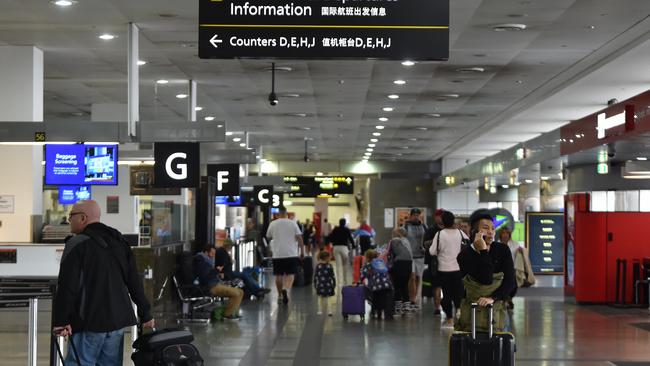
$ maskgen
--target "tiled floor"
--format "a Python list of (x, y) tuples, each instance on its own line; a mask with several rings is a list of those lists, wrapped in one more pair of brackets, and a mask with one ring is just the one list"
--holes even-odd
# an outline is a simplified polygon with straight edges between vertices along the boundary
[[(448, 361), (448, 345), (449, 331), (440, 329), (440, 318), (434, 318), (431, 304), (425, 303), (422, 312), (417, 315), (386, 322), (368, 319), (362, 322), (356, 316), (345, 322), (337, 312), (332, 318), (317, 314), (317, 300), (310, 287), (293, 290), (293, 301), (286, 307), (276, 304), (274, 295), (261, 302), (247, 302), (242, 308), (243, 320), (236, 322), (221, 322), (213, 324), (190, 326), (196, 337), (195, 343), (206, 360), (206, 365), (272, 366), (297, 365), (315, 366), (346, 365), (446, 365)], [(650, 313), (647, 309), (626, 310), (612, 309), (602, 306), (577, 306), (565, 303), (560, 288), (541, 287), (519, 290), (511, 323), (517, 344), (516, 365), (532, 366), (557, 365), (612, 365), (629, 366), (650, 365), (650, 332), (637, 327), (637, 323), (650, 323)], [(0, 365), (26, 365), (27, 311), (1, 310), (0, 315)], [(47, 365), (49, 338), (47, 334), (49, 313), (45, 309), (40, 316), (39, 365)], [(549, 286), (557, 281), (544, 279), (541, 284)]]

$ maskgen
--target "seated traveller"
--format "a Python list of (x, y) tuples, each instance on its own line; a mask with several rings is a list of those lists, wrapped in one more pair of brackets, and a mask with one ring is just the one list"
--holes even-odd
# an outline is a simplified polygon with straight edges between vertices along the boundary
[(460, 269), (464, 277), (465, 296), (461, 302), (461, 313), (456, 329), (463, 331), (469, 331), (471, 326), (471, 302), (479, 305), (476, 316), (476, 326), (478, 331), (488, 331), (488, 313), (486, 307), (492, 303), (494, 310), (494, 331), (503, 331), (505, 324), (506, 310), (504, 302), (516, 285), (514, 265), (510, 251), (507, 245), (495, 241), (495, 232), (492, 217), (486, 213), (474, 214), (470, 221), (472, 226), (473, 242), (462, 250), (457, 258)]
[(261, 288), (257, 281), (255, 281), (249, 273), (233, 271), (233, 261), (230, 252), (232, 248), (232, 241), (227, 241), (221, 246), (216, 249), (215, 260), (215, 267), (223, 273), (226, 280), (239, 279), (243, 281), (245, 286), (244, 289), (245, 293), (249, 295), (253, 295), (257, 297), (262, 297), (271, 290), (267, 288)]
[(239, 314), (239, 307), (243, 298), (244, 292), (240, 289), (231, 287), (223, 284), (222, 274), (215, 268), (215, 257), (216, 249), (210, 245), (206, 245), (202, 251), (194, 256), (194, 270), (199, 280), (200, 285), (204, 287), (214, 296), (229, 298), (223, 315), (225, 319), (237, 320), (241, 318)]

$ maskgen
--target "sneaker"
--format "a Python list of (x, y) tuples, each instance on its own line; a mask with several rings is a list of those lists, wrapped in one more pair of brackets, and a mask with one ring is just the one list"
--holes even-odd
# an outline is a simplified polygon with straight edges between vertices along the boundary
[(416, 303), (414, 302), (410, 302), (409, 304), (411, 311), (416, 312), (420, 310), (420, 306)]
[(241, 318), (242, 317), (238, 314), (233, 314), (229, 316), (223, 316), (223, 319), (226, 320), (240, 320)]
[(287, 291), (288, 290), (284, 289), (282, 291), (282, 303), (284, 304), (288, 304), (289, 300)]

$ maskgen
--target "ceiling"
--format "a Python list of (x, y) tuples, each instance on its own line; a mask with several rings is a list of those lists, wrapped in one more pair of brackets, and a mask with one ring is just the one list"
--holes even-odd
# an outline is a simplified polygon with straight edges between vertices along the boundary
[[(303, 160), (305, 137), (312, 160), (361, 160), (374, 131), (380, 133), (371, 159), (419, 161), (451, 156), (474, 158), (488, 156), (602, 108), (610, 98), (624, 99), (650, 83), (648, 35), (650, 0), (450, 0), (450, 58), (448, 62), (421, 62), (409, 68), (393, 61), (278, 61), (277, 66), (286, 70), (276, 73), (276, 89), (281, 103), (270, 107), (267, 98), (270, 91), (270, 60), (202, 60), (198, 58), (198, 2), (162, 0), (80, 0), (73, 7), (61, 8), (45, 0), (4, 0), (0, 5), (0, 45), (35, 45), (45, 51), (45, 120), (90, 120), (92, 104), (127, 103), (126, 27), (130, 21), (140, 26), (140, 58), (148, 63), (140, 68), (141, 121), (178, 121), (187, 119), (187, 99), (176, 99), (176, 94), (187, 92), (188, 79), (198, 82), (198, 117), (215, 116), (215, 123), (224, 122), (234, 138), (249, 132), (249, 147), (263, 150), (264, 158), (279, 160)], [(624, 55), (634, 54), (621, 70), (603, 75), (598, 72)], [(495, 32), (491, 27), (503, 23), (522, 23), (528, 26), (523, 31)], [(110, 42), (97, 37), (106, 32), (119, 36)], [(462, 72), (466, 67), (481, 67), (484, 72)], [(171, 81), (165, 85), (156, 85), (158, 78)], [(406, 85), (394, 85), (396, 79), (407, 80)], [(399, 94), (398, 100), (387, 99), (388, 94)], [(228, 142), (227, 147), (239, 147), (240, 142)], [(391, 112), (381, 111), (387, 105), (396, 108)], [(385, 130), (375, 130), (377, 124), (386, 125)], [(379, 122), (378, 117), (387, 117), (389, 121)]]

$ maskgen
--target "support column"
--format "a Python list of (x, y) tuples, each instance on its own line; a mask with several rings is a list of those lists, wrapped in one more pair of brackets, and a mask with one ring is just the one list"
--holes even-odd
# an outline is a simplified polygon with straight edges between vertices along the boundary
[[(0, 212), (0, 242), (33, 242), (37, 238), (42, 226), (43, 210), (43, 168), (41, 164), (43, 157), (43, 147), (30, 145), (26, 146), (9, 146), (1, 145), (0, 150), (0, 169), (3, 173), (3, 177), (0, 181), (0, 195), (7, 202), (13, 201), (13, 205), (3, 206), (4, 212)], [(40, 49), (30, 46), (0, 46), (0, 118), (0, 123), (6, 121), (43, 122), (43, 53)]]

